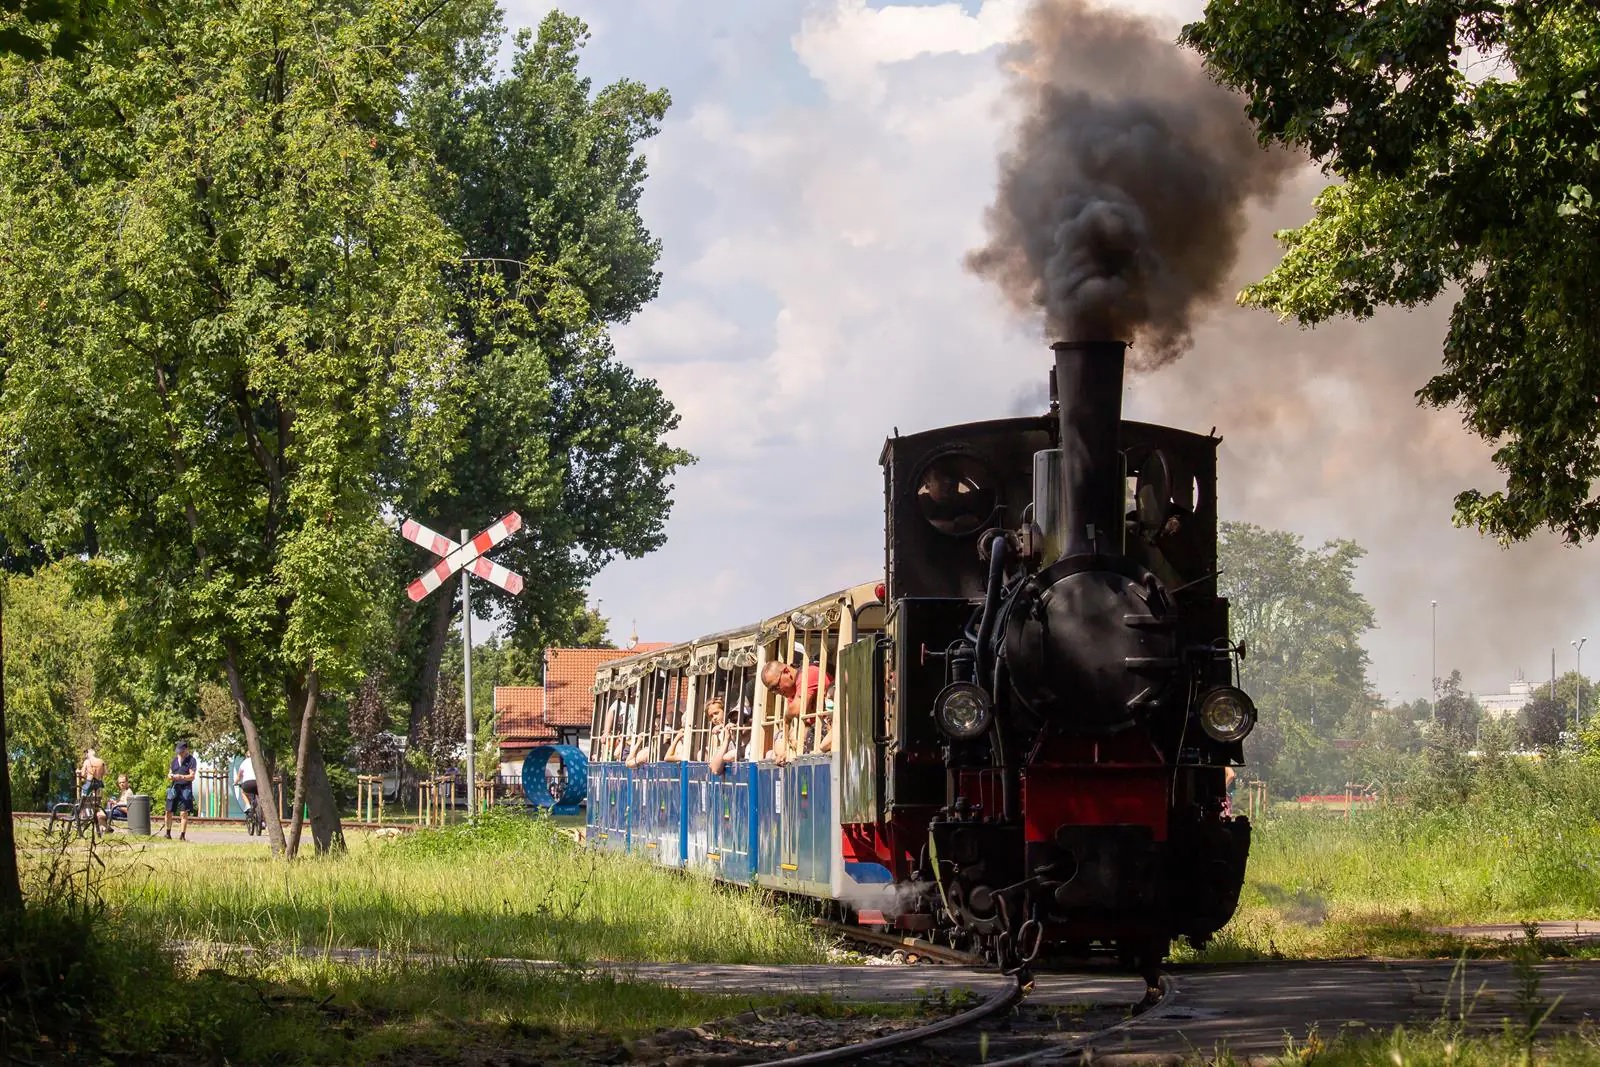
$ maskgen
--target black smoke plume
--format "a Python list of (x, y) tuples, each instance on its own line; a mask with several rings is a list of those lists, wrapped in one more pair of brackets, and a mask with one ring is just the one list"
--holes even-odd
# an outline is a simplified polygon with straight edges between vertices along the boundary
[(1197, 309), (1221, 296), (1253, 200), (1270, 200), (1297, 160), (1287, 152), (1262, 150), (1244, 116), (1241, 98), (1209, 81), (1196, 58), (1143, 18), (1096, 9), (1082, 0), (1036, 0), (1024, 20), (1023, 36), (1004, 56), (1025, 112), (1011, 148), (1002, 158), (997, 199), (987, 213), (988, 243), (967, 256), (968, 268), (998, 283), (1012, 302), (1022, 309), (1041, 308), (1052, 340), (1129, 339), (1138, 345), (1129, 355), (1147, 369), (1174, 360), (1191, 346), (1191, 321)]

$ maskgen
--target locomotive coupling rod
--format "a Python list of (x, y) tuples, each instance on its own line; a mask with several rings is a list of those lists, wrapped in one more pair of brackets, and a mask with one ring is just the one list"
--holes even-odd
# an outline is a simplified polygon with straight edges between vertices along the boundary
[(922, 1027), (889, 1035), (864, 1042), (767, 1062), (762, 1067), (802, 1067), (806, 1065), (844, 1062), (867, 1057), (884, 1051), (916, 1044), (944, 1033), (970, 1025), (1009, 1009), (1023, 997), (1025, 983), (1019, 978), (1014, 978), (1005, 988), (993, 994), (982, 1003), (973, 1008)]

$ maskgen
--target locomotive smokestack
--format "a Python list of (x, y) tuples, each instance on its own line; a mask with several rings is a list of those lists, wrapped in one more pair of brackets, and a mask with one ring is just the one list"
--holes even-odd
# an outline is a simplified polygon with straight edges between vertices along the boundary
[(1122, 341), (1072, 341), (1052, 344), (1055, 355), (1054, 376), (1059, 405), (1058, 415), (1065, 524), (1064, 555), (1121, 552), (1125, 490), (1119, 456), (1122, 382), (1127, 343)]

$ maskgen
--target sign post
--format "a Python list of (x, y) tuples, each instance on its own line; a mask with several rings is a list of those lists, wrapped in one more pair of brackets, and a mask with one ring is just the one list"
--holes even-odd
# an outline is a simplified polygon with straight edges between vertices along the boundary
[[(471, 638), (471, 606), (469, 572), (464, 568), (461, 572), (460, 584), (463, 618), (462, 626), (463, 642), (463, 684), (465, 716), (466, 769), (469, 817), (475, 818), (477, 792), (475, 722), (472, 705)], [(469, 534), (468, 529), (461, 529), (462, 544), (467, 542)]]
[(475, 724), (472, 704), (470, 575), (475, 574), (499, 586), (515, 597), (524, 585), (522, 577), (485, 558), (482, 554), (520, 529), (522, 521), (518, 513), (512, 512), (469, 540), (469, 530), (462, 529), (460, 544), (409, 519), (401, 527), (402, 536), (442, 557), (440, 561), (410, 584), (407, 591), (412, 602), (419, 601), (435, 590), (457, 570), (461, 571), (460, 588), (463, 617), (463, 698), (465, 717), (466, 770), (469, 811), (475, 816), (477, 790)]

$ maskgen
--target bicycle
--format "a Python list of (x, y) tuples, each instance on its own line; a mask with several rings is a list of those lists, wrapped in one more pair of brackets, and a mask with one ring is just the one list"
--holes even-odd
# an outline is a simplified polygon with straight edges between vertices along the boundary
[(245, 826), (248, 836), (257, 836), (265, 831), (265, 821), (260, 809), (258, 801), (252, 797), (252, 801), (245, 814)]
[(59, 802), (52, 805), (50, 818), (46, 828), (46, 833), (54, 833), (59, 825), (64, 834), (75, 831), (79, 837), (89, 834), (92, 842), (104, 834), (99, 819), (101, 793), (97, 790), (80, 796), (76, 800)]

